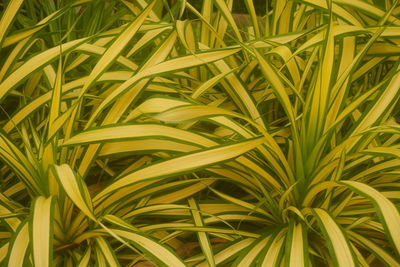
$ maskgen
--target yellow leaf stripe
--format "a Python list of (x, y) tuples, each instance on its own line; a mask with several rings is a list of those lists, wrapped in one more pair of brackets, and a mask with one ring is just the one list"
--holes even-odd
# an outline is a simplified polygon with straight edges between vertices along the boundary
[(144, 11), (132, 22), (125, 29), (105, 52), (91, 72), (84, 84), (82, 89), (80, 93), (80, 97), (84, 95), (88, 89), (113, 62), (120, 54), (122, 50), (129, 42), (132, 38), (137, 32), (145, 20), (152, 9), (156, 1), (154, 1), (148, 5)]
[[(216, 266), (212, 247), (211, 246), (211, 242), (210, 242), (208, 233), (204, 232), (199, 232), (197, 233), (201, 248), (208, 262), (210, 267), (215, 266)], [(200, 227), (204, 226), (203, 218), (195, 199), (192, 197), (188, 199), (189, 208), (190, 206), (191, 210), (191, 212), (195, 225)]]
[(48, 64), (59, 56), (61, 51), (64, 53), (68, 52), (88, 40), (88, 38), (82, 38), (49, 49), (27, 60), (17, 69), (9, 75), (0, 84), (0, 101), (20, 82), (28, 78), (30, 74), (42, 68)]
[(177, 256), (164, 246), (153, 240), (140, 233), (132, 231), (116, 229), (109, 229), (114, 233), (124, 239), (129, 241), (135, 246), (139, 247), (145, 254), (154, 259), (156, 259), (161, 266), (170, 267), (172, 266), (177, 267), (187, 267)]
[(93, 208), (89, 192), (84, 182), (80, 177), (76, 176), (69, 165), (64, 164), (59, 166), (57, 165), (53, 165), (53, 170), (58, 181), (60, 185), (65, 191), (70, 198), (79, 209), (87, 216), (92, 220), (97, 221), (93, 213)]
[[(178, 173), (186, 172), (198, 168), (230, 159), (238, 156), (260, 145), (265, 142), (265, 138), (256, 138), (256, 139), (210, 149), (204, 150), (155, 164), (149, 166), (129, 174), (121, 178), (108, 186), (96, 196), (95, 201), (103, 198), (114, 191), (135, 183), (146, 180)], [(185, 162), (185, 165), (180, 163)]]
[(96, 128), (92, 130), (85, 131), (69, 139), (62, 144), (65, 146), (92, 143), (100, 143), (106, 141), (122, 141), (130, 139), (153, 137), (173, 138), (183, 143), (185, 142), (194, 144), (199, 143), (211, 146), (215, 143), (200, 135), (179, 129), (167, 126), (155, 124), (135, 124), (133, 125), (111, 126)]
[(396, 251), (399, 256), (400, 254), (400, 215), (395, 205), (378, 191), (370, 186), (363, 183), (358, 182), (354, 181), (342, 181), (339, 183), (348, 187), (357, 193), (369, 199), (374, 205), (376, 209), (387, 234), (393, 243)]
[[(20, 7), (24, 1), (22, 0), (13, 0), (11, 1), (10, 1), (1, 18), (0, 23), (0, 48), (1, 46), (3, 41), (6, 33), (8, 29), (11, 25)], [(3, 11), (4, 9), (5, 1), (4, 3), (3, 1)]]
[(344, 235), (342, 231), (337, 224), (333, 218), (324, 210), (319, 208), (312, 209), (312, 211), (317, 220), (319, 225), (325, 237), (328, 242), (328, 244), (332, 258), (336, 266), (346, 266), (351, 267), (356, 265), (353, 254), (349, 245), (348, 240)]
[(180, 57), (162, 62), (156, 65), (145, 68), (140, 71), (135, 75), (126, 81), (122, 84), (109, 95), (103, 101), (93, 113), (88, 125), (90, 125), (100, 112), (106, 107), (116, 100), (117, 97), (125, 93), (135, 85), (139, 81), (144, 78), (162, 74), (170, 72), (175, 72), (182, 69), (185, 69), (209, 63), (226, 57), (235, 54), (242, 49), (238, 48), (223, 49), (225, 50), (207, 52), (190, 55), (188, 56)]
[(29, 230), (28, 223), (26, 222), (22, 224), (21, 224), (15, 235), (16, 236), (14, 240), (12, 240), (10, 245), (8, 259), (8, 266), (13, 267), (24, 267), (24, 263), (25, 255), (26, 254), (29, 242)]
[(34, 266), (43, 267), (52, 266), (53, 238), (53, 204), (54, 202), (52, 197), (47, 198), (40, 196), (33, 203), (33, 214), (29, 225), (32, 245)]
[(305, 239), (306, 234), (304, 232), (306, 230), (302, 224), (300, 223), (291, 222), (289, 226), (289, 230), (287, 234), (286, 247), (285, 251), (286, 253), (286, 265), (291, 267), (302, 266), (308, 266), (308, 256), (307, 252), (308, 248), (306, 247), (307, 243)]

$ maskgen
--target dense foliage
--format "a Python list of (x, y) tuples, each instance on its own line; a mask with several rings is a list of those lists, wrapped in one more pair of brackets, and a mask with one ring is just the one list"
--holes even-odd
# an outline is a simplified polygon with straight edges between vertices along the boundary
[(400, 266), (400, 7), (398, 0), (291, 0), (261, 1), (205, 0), (201, 1), (133, 0), (44, 0), (7, 0), (0, 3), (0, 258), (1, 266), (143, 266), (153, 264), (166, 266)]

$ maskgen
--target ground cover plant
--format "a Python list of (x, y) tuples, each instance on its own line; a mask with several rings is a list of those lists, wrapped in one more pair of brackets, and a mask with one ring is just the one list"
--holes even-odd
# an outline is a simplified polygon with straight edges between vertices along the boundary
[(201, 1), (131, 0), (104, 0), (38, 1), (9, 0), (0, 2), (0, 266), (332, 266), (400, 266), (400, 89), (400, 5), (397, 0), (293, 0), (261, 1), (205, 0)]

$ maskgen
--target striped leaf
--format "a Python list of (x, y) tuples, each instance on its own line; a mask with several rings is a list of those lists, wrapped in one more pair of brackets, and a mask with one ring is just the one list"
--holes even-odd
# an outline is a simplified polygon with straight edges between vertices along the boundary
[[(216, 265), (214, 258), (213, 249), (212, 249), (210, 240), (208, 234), (204, 232), (198, 232), (198, 237), (200, 245), (205, 256), (209, 266), (216, 266)], [(191, 208), (191, 212), (195, 225), (200, 227), (204, 226), (203, 218), (195, 199), (193, 198), (189, 198), (188, 201), (189, 207)]]
[(96, 242), (97, 246), (102, 253), (106, 262), (107, 262), (109, 266), (113, 266), (117, 267), (120, 266), (120, 265), (113, 250), (110, 245), (105, 239), (101, 237), (97, 237), (96, 240)]
[[(250, 246), (254, 241), (254, 239), (252, 238), (247, 238), (243, 239), (239, 239), (234, 241), (236, 242), (233, 242), (228, 246), (217, 253), (215, 255), (215, 260), (217, 264), (221, 264), (227, 261)], [(197, 265), (199, 267), (207, 267), (209, 263), (205, 261)]]
[(142, 233), (126, 229), (116, 229), (110, 228), (111, 231), (123, 239), (127, 241), (139, 249), (148, 257), (155, 260), (160, 266), (166, 266), (164, 267), (174, 266), (178, 267), (180, 266), (184, 267), (187, 265), (183, 261), (176, 256), (172, 251), (165, 246), (148, 237)]
[(392, 242), (395, 249), (398, 255), (400, 255), (400, 229), (398, 226), (400, 223), (400, 215), (398, 210), (395, 205), (378, 191), (370, 186), (366, 184), (354, 181), (341, 181), (340, 183), (348, 187), (355, 192), (361, 195), (370, 200), (373, 204), (376, 210), (385, 229), (385, 231), (388, 237)]
[(300, 266), (308, 266), (309, 262), (308, 255), (307, 232), (307, 229), (300, 223), (290, 222), (286, 240), (285, 253), (285, 266), (291, 266), (289, 267)]
[(262, 250), (266, 247), (268, 242), (271, 238), (271, 235), (267, 235), (260, 238), (251, 245), (247, 250), (243, 251), (242, 256), (238, 258), (237, 262), (232, 266), (238, 266), (242, 267), (249, 266), (253, 266), (261, 251)]
[(92, 143), (99, 143), (107, 141), (122, 141), (132, 139), (154, 138), (157, 137), (179, 140), (181, 142), (196, 144), (197, 143), (209, 145), (209, 146), (215, 144), (206, 138), (200, 135), (186, 131), (171, 127), (157, 124), (134, 124), (132, 125), (122, 125), (101, 127), (86, 131), (83, 132), (65, 141), (62, 145), (78, 145)]
[(20, 224), (20, 226), (16, 232), (15, 237), (11, 240), (8, 251), (9, 253), (7, 257), (8, 259), (8, 266), (19, 267), (27, 266), (26, 265), (26, 255), (28, 247), (30, 241), (29, 234), (29, 227), (27, 222), (25, 222)]
[(89, 38), (82, 38), (49, 49), (27, 60), (18, 68), (4, 79), (0, 84), (0, 100), (3, 100), (5, 96), (21, 82), (27, 79), (30, 75), (36, 71), (40, 70), (58, 57), (60, 56), (60, 51), (64, 54), (72, 50), (81, 44), (87, 41)]
[(269, 241), (264, 250), (265, 250), (263, 257), (260, 259), (260, 263), (259, 266), (271, 267), (276, 266), (280, 264), (284, 248), (285, 240), (285, 230), (281, 230), (279, 233), (271, 237)]
[(113, 62), (120, 54), (121, 52), (130, 41), (137, 32), (145, 20), (152, 9), (154, 5), (155, 1), (147, 6), (145, 10), (133, 21), (128, 25), (126, 26), (125, 30), (121, 33), (98, 61), (88, 77), (85, 82), (82, 89), (81, 88), (80, 96), (84, 95), (88, 89)]
[(381, 247), (372, 241), (367, 238), (366, 238), (361, 235), (351, 232), (349, 233), (351, 239), (352, 239), (359, 244), (367, 249), (383, 262), (387, 264), (387, 266), (400, 266), (400, 261), (395, 258), (386, 251)]
[(84, 267), (89, 266), (89, 264), (91, 253), (91, 247), (89, 246), (82, 257), (81, 258), (78, 265), (76, 266), (79, 267)]
[(34, 200), (32, 207), (32, 215), (31, 219), (29, 223), (30, 237), (33, 253), (33, 258), (34, 266), (42, 267), (50, 266), (52, 265), (53, 251), (53, 223), (54, 201), (53, 197), (46, 198), (44, 197), (39, 197)]
[(74, 173), (70, 166), (66, 164), (61, 165), (53, 165), (53, 170), (56, 177), (60, 185), (65, 191), (69, 197), (80, 210), (87, 216), (94, 221), (97, 221), (93, 213), (93, 207), (90, 195), (86, 185), (82, 179)]
[[(118, 190), (126, 186), (142, 181), (179, 173), (183, 173), (197, 168), (201, 168), (211, 164), (215, 164), (238, 156), (262, 144), (266, 140), (263, 138), (256, 138), (256, 139), (219, 147), (197, 152), (162, 162), (154, 164), (127, 175), (112, 183), (96, 196), (96, 199), (101, 199), (116, 190)], [(185, 165), (178, 164), (184, 160)]]
[(180, 70), (206, 64), (232, 55), (241, 50), (237, 48), (228, 48), (223, 50), (206, 52), (167, 60), (156, 65), (145, 68), (140, 71), (135, 75), (122, 84), (115, 90), (109, 95), (104, 100), (98, 107), (96, 111), (92, 115), (92, 119), (88, 123), (90, 126), (92, 122), (102, 110), (116, 100), (116, 98), (125, 93), (133, 86), (143, 78), (148, 78), (167, 73), (172, 72), (176, 72)]
[(333, 261), (336, 266), (357, 266), (357, 262), (350, 246), (348, 239), (344, 234), (341, 228), (329, 214), (325, 210), (317, 208), (313, 208), (312, 211), (324, 236), (329, 248), (331, 257)]
[(3, 3), (3, 12), (0, 21), (0, 49), (2, 46), (2, 44), (8, 30), (14, 20), (17, 13), (23, 2), (23, 0), (11, 0), (6, 7), (7, 8), (4, 7), (5, 3)]

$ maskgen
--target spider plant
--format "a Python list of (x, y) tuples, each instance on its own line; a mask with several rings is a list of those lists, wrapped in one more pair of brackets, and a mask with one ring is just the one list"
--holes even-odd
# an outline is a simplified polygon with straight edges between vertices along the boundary
[[(205, 51), (188, 55), (179, 55), (174, 46), (177, 35), (171, 22), (161, 20), (153, 10), (160, 2), (75, 1), (71, 2), (10, 1), (4, 5), (1, 20), (1, 99), (3, 107), (1, 136), (2, 182), (1, 204), (2, 242), (0, 260), (7, 266), (84, 266), (95, 264), (106, 266), (132, 265), (146, 258), (165, 266), (186, 266), (172, 248), (178, 249), (183, 243), (160, 227), (145, 229), (155, 223), (147, 218), (155, 211), (167, 210), (166, 216), (158, 216), (157, 221), (173, 223), (182, 219), (167, 211), (171, 208), (186, 208), (173, 203), (195, 194), (215, 181), (211, 179), (166, 179), (176, 172), (188, 172), (192, 169), (233, 158), (261, 144), (262, 138), (230, 144), (220, 144), (195, 133), (159, 124), (141, 122), (125, 123), (124, 118), (133, 105), (145, 94), (166, 93), (179, 96), (179, 91), (172, 89), (179, 77), (188, 77), (182, 70), (222, 59), (238, 52), (238, 48)], [(183, 160), (189, 164), (175, 164)], [(181, 155), (187, 151), (196, 153)]]
[[(208, 210), (202, 209), (203, 221), (198, 223), (198, 227), (208, 226), (207, 235), (218, 235), (228, 223), (239, 233), (225, 237), (232, 241), (216, 251), (198, 234), (204, 252), (189, 260), (199, 266), (227, 265), (232, 266), (370, 266), (376, 264), (399, 266), (400, 241), (399, 224), (399, 129), (398, 118), (400, 76), (398, 51), (399, 23), (397, 1), (386, 1), (381, 7), (371, 1), (275, 1), (272, 10), (267, 10), (262, 25), (256, 15), (253, 1), (245, 1), (249, 17), (249, 26), (246, 32), (237, 26), (230, 11), (234, 1), (204, 1), (201, 13), (187, 3), (186, 7), (196, 14), (201, 21), (199, 49), (219, 48), (234, 42), (242, 49), (242, 58), (214, 62), (208, 68), (214, 77), (201, 85), (190, 95), (201, 103), (176, 104), (173, 108), (163, 110), (153, 117), (163, 122), (176, 124), (180, 126), (192, 125), (193, 129), (200, 132), (208, 132), (213, 128), (213, 134), (229, 140), (239, 140), (259, 135), (265, 136), (265, 142), (240, 160), (224, 164), (225, 169), (218, 174), (221, 184), (210, 188), (210, 198), (221, 205), (221, 212), (210, 214)], [(185, 43), (190, 43), (191, 37), (187, 34)], [(149, 104), (149, 113), (155, 107)], [(214, 215), (225, 222), (215, 220)], [(238, 208), (227, 208), (233, 204)], [(213, 8), (217, 15), (212, 17)]]
[[(248, 0), (241, 6), (231, 0), (205, 0), (200, 3), (189, 1), (44, 1), (27, 1), (11, 0), (3, 4), (0, 25), (0, 100), (2, 106), (0, 156), (2, 161), (1, 226), (0, 262), (9, 266), (140, 266), (145, 260), (164, 266), (305, 266), (312, 265), (343, 266), (400, 265), (399, 164), (399, 50), (399, 7), (396, 1), (275, 1), (265, 3), (266, 10), (259, 10), (256, 1)], [(194, 243), (200, 249), (183, 254), (182, 250)], [(248, 15), (237, 15), (232, 10), (238, 10)]]

